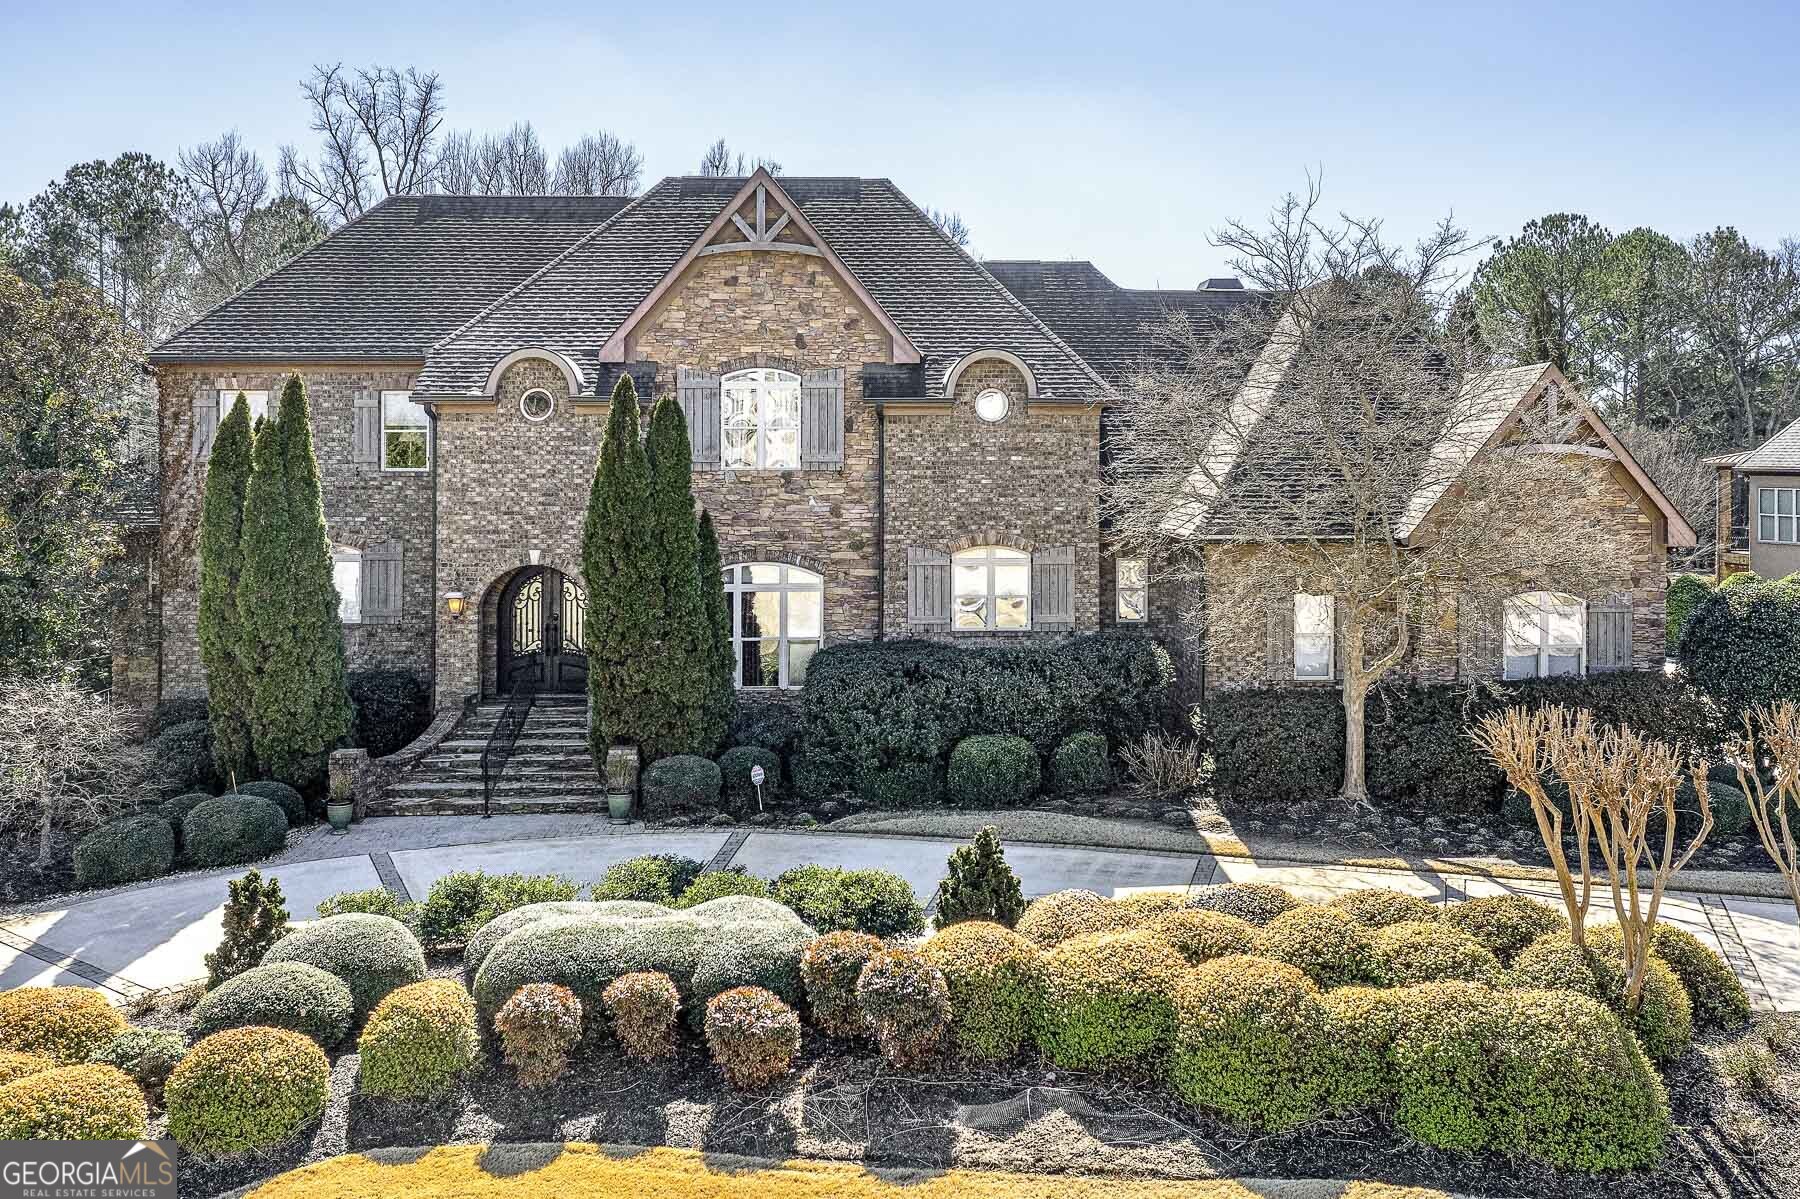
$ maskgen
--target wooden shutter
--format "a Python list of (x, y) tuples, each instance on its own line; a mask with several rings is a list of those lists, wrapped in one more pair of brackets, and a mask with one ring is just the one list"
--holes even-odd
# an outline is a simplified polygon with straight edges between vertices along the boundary
[(1061, 630), (1072, 629), (1074, 625), (1075, 557), (1074, 547), (1040, 548), (1031, 556), (1031, 624), (1034, 629)]
[(402, 590), (402, 544), (396, 540), (366, 548), (362, 553), (361, 570), (361, 623), (396, 623), (400, 619)]
[(907, 585), (908, 622), (915, 627), (926, 629), (946, 629), (950, 627), (952, 606), (951, 589), (951, 558), (948, 553), (917, 547), (909, 547), (907, 551), (908, 574)]
[(719, 467), (721, 463), (721, 396), (719, 375), (681, 366), (678, 370), (678, 398), (686, 420), (690, 442), (692, 464), (697, 467)]
[(1295, 606), (1292, 593), (1268, 601), (1266, 607), (1266, 669), (1270, 682), (1277, 684), (1295, 682), (1294, 640)]
[(844, 402), (845, 372), (842, 367), (807, 370), (802, 377), (800, 428), (800, 464), (803, 469), (835, 469), (842, 466), (844, 457)]
[(1587, 661), (1589, 673), (1602, 673), (1629, 670), (1632, 665), (1632, 609), (1629, 596), (1613, 595), (1589, 602), (1587, 606)]
[(193, 455), (197, 460), (209, 457), (220, 419), (220, 391), (208, 388), (196, 392), (193, 403), (192, 438)]
[(381, 409), (379, 394), (369, 389), (359, 389), (353, 394), (352, 459), (357, 464), (380, 466), (382, 458)]

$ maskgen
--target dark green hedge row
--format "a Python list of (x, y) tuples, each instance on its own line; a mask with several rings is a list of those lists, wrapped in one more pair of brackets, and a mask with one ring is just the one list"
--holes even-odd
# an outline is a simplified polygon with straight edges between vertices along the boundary
[(1785, 700), (1800, 700), (1800, 574), (1779, 580), (1764, 580), (1743, 573), (1733, 577), (1698, 601), (1683, 626), (1678, 655), (1681, 665), (1697, 686), (1714, 697), (1730, 712)]

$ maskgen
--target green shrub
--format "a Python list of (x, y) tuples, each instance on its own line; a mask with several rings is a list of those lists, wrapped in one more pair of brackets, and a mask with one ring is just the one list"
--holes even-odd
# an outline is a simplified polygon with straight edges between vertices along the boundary
[(1509, 894), (1471, 899), (1450, 905), (1441, 917), (1447, 925), (1470, 935), (1504, 965), (1510, 965), (1519, 952), (1543, 936), (1568, 930), (1567, 918), (1555, 908), (1524, 896)]
[(1038, 948), (1029, 941), (1001, 924), (967, 919), (940, 930), (920, 948), (925, 961), (940, 971), (947, 987), (950, 1009), (949, 1039), (958, 1056), (977, 1061), (1002, 1061), (1015, 1056), (1029, 1031), (1039, 1005), (1040, 977)]
[(1058, 1066), (1077, 1069), (1117, 1067), (1145, 1068), (1158, 1059), (1170, 1042), (1173, 1030), (1172, 990), (1176, 981), (1188, 967), (1180, 955), (1146, 930), (1084, 934), (1055, 946), (1043, 956), (1043, 1010), (1034, 1032), (1040, 1049)]
[(34, 1073), (0, 1087), (0, 1140), (137, 1140), (147, 1135), (148, 1111), (143, 1093), (129, 1075), (109, 1065), (82, 1063)]
[(1166, 1074), (1173, 1089), (1190, 1104), (1221, 1113), (1232, 1120), (1271, 1130), (1287, 1129), (1319, 1114), (1325, 1106), (1328, 1073), (1321, 1067), (1328, 1057), (1327, 1016), (1314, 983), (1295, 967), (1255, 957), (1235, 956), (1211, 960), (1184, 975), (1174, 989), (1175, 1034)]
[(1373, 930), (1369, 937), (1374, 950), (1376, 980), (1391, 988), (1450, 979), (1498, 986), (1504, 973), (1498, 959), (1470, 935), (1434, 919), (1402, 922)]
[[(40, 1054), (18, 1052), (10, 1050), (0, 1050), (0, 1087), (23, 1077), (59, 1067), (59, 1063), (53, 1058)], [(96, 1055), (105, 1052), (104, 1048), (95, 1051)], [(185, 1050), (185, 1041), (181, 1041), (182, 1047)]]
[(434, 978), (395, 989), (374, 1008), (358, 1041), (360, 1087), (368, 1094), (395, 1099), (418, 1100), (445, 1093), (476, 1064), (480, 1051), (480, 1038), (473, 1001), (465, 989), (453, 979)]
[(532, 983), (519, 988), (499, 1008), (494, 1018), (495, 1031), (502, 1041), (505, 1057), (515, 1070), (521, 1085), (530, 1089), (550, 1084), (567, 1071), (569, 1054), (583, 1036), (584, 1005), (570, 989), (558, 984)]
[(941, 930), (957, 922), (966, 920), (989, 921), (1011, 928), (1017, 923), (1025, 908), (1020, 882), (1006, 862), (997, 829), (987, 825), (979, 832), (971, 845), (958, 847), (948, 858), (948, 874), (936, 891), (934, 924)]
[(1092, 891), (1071, 889), (1045, 895), (1029, 903), (1015, 926), (1016, 931), (1042, 948), (1049, 949), (1082, 934), (1116, 930), (1115, 913), (1110, 909), (1106, 898)]
[(209, 1156), (233, 1154), (266, 1148), (286, 1142), (322, 1115), (328, 1098), (329, 1063), (316, 1041), (289, 1030), (252, 1027), (217, 1032), (199, 1041), (172, 1071), (164, 1091), (169, 1132), (185, 1150)]
[[(805, 925), (769, 924), (749, 927), (725, 936), (720, 943), (707, 947), (693, 969), (694, 1020), (703, 1019), (703, 1006), (715, 995), (739, 986), (751, 985), (773, 993), (791, 1005), (798, 1005), (803, 995), (800, 964), (805, 945), (813, 938), (813, 930)], [(726, 903), (742, 898), (755, 902), (768, 902), (752, 896), (730, 896)]]
[(884, 1060), (891, 1066), (903, 1068), (921, 1063), (933, 1054), (950, 1026), (951, 1007), (944, 975), (925, 955), (912, 948), (886, 948), (870, 957), (856, 982), (856, 1000), (866, 1024), (874, 1032)]
[(1282, 687), (1274, 688), (1235, 688), (1197, 713), (1197, 723), (1213, 759), (1212, 789), (1215, 797), (1247, 806), (1283, 805), (1332, 797), (1341, 790), (1344, 723), (1342, 704), (1337, 692)]
[(1521, 952), (1512, 965), (1509, 977), (1513, 987), (1571, 991), (1602, 1003), (1628, 1024), (1653, 1060), (1669, 1061), (1685, 1050), (1691, 1041), (1693, 1018), (1691, 1001), (1675, 972), (1652, 953), (1645, 975), (1637, 1013), (1627, 1012), (1623, 961), (1616, 941), (1609, 945), (1604, 938), (1592, 938), (1585, 949), (1576, 947), (1565, 934), (1547, 934)]
[(82, 888), (105, 887), (164, 876), (172, 869), (175, 852), (175, 835), (168, 821), (159, 815), (140, 814), (122, 818), (101, 826), (83, 837), (74, 848), (73, 862), (77, 885)]
[(353, 711), (351, 736), (353, 744), (367, 750), (371, 758), (385, 757), (399, 751), (426, 730), (433, 717), (431, 693), (428, 680), (413, 672), (385, 669), (349, 671), (346, 680)]
[[(867, 769), (857, 776), (854, 789), (859, 800), (864, 806), (880, 809), (930, 807), (943, 801), (945, 789), (944, 772), (938, 763), (908, 761)], [(816, 787), (811, 791), (796, 781), (802, 792), (822, 799)]]
[(127, 1027), (125, 1018), (96, 991), (85, 987), (22, 987), (0, 993), (0, 1050), (45, 1056), (64, 1066), (84, 1063), (93, 1051), (104, 1046)]
[(1704, 576), (1686, 572), (1675, 575), (1669, 582), (1665, 592), (1666, 654), (1673, 659), (1678, 655), (1681, 637), (1687, 621), (1693, 612), (1713, 591), (1712, 580)]
[(1432, 921), (1439, 917), (1438, 907), (1427, 899), (1408, 893), (1386, 888), (1365, 888), (1338, 895), (1329, 900), (1327, 906), (1342, 912), (1367, 929), (1378, 929), (1405, 922)]
[(214, 987), (262, 963), (270, 947), (289, 932), (287, 909), (278, 879), (272, 876), (265, 881), (258, 871), (253, 869), (228, 883), (228, 900), (223, 913), (221, 942), (204, 960), (208, 970), (208, 987)]
[(1021, 737), (1002, 735), (977, 735), (958, 742), (950, 757), (947, 776), (948, 797), (953, 805), (971, 808), (1000, 808), (1024, 803), (1038, 791), (1041, 781), (1038, 755), (1030, 742)]
[(686, 888), (675, 902), (674, 907), (685, 909), (725, 896), (739, 895), (766, 898), (770, 895), (769, 885), (761, 879), (736, 868), (703, 873)]
[(356, 1012), (350, 989), (340, 978), (317, 967), (300, 962), (281, 962), (256, 966), (230, 979), (205, 994), (192, 1011), (192, 1032), (198, 1038), (231, 1028), (261, 1026), (287, 1029), (311, 1037), (327, 1050), (333, 1047), (347, 1035)]
[(843, 1038), (859, 1037), (868, 1031), (856, 998), (857, 983), (867, 962), (884, 949), (884, 944), (878, 937), (851, 931), (839, 931), (826, 934), (808, 943), (802, 951), (800, 970), (807, 1003), (816, 1026), (828, 1035)]
[(192, 791), (167, 799), (156, 812), (169, 822), (172, 830), (179, 839), (187, 815), (200, 805), (215, 798), (208, 791)]
[(422, 947), (410, 931), (395, 919), (371, 914), (351, 913), (323, 919), (294, 931), (276, 943), (264, 957), (264, 963), (297, 962), (312, 965), (343, 980), (351, 992), (358, 1019), (367, 1015), (391, 990), (423, 980), (427, 970)]
[(255, 796), (269, 800), (281, 808), (290, 827), (296, 827), (306, 824), (308, 817), (307, 803), (296, 789), (285, 783), (273, 780), (262, 780), (240, 784), (237, 789), (238, 794)]
[[(1747, 993), (1732, 968), (1722, 957), (1693, 934), (1673, 925), (1659, 923), (1653, 936), (1652, 953), (1672, 970), (1689, 996), (1695, 1025), (1705, 1030), (1732, 1030), (1742, 1027), (1749, 1019), (1750, 1009)], [(1619, 953), (1619, 926), (1614, 922), (1587, 929), (1589, 943)]]
[(1146, 890), (1109, 898), (1106, 902), (1110, 927), (1121, 930), (1141, 928), (1165, 915), (1185, 909), (1185, 892), (1181, 890)]
[(1230, 882), (1192, 888), (1186, 898), (1186, 907), (1235, 916), (1257, 926), (1265, 926), (1282, 914), (1300, 907), (1300, 901), (1283, 888), (1272, 884), (1249, 882)]
[(507, 911), (533, 904), (574, 900), (578, 886), (562, 876), (514, 873), (493, 875), (477, 870), (453, 872), (434, 881), (418, 911), (417, 919), (421, 940), (436, 951), (463, 944), (483, 925)]
[(1105, 791), (1112, 785), (1112, 771), (1107, 742), (1099, 734), (1084, 731), (1073, 734), (1062, 741), (1055, 751), (1052, 761), (1053, 790), (1059, 795), (1082, 795)]
[(208, 697), (203, 693), (186, 693), (167, 698), (158, 703), (153, 710), (148, 733), (152, 742), (172, 725), (190, 722), (206, 722), (209, 718)]
[(181, 1033), (165, 1029), (132, 1027), (122, 1032), (106, 1045), (94, 1051), (88, 1059), (91, 1063), (111, 1066), (127, 1074), (145, 1091), (152, 1094), (160, 1093), (170, 1073), (186, 1052), (187, 1042)]
[(789, 758), (801, 734), (802, 722), (798, 707), (781, 698), (755, 697), (741, 693), (727, 736), (727, 743), (732, 747), (757, 747), (772, 752), (784, 761)]
[(288, 828), (287, 818), (278, 805), (260, 796), (221, 796), (197, 805), (183, 820), (181, 839), (184, 862), (191, 867), (202, 868), (232, 865), (257, 860), (278, 852), (284, 847)]
[(416, 918), (418, 905), (401, 900), (385, 887), (378, 886), (364, 890), (336, 893), (319, 902), (315, 910), (317, 916), (324, 917), (353, 913), (382, 915), (408, 924)]
[(1325, 1048), (1320, 1068), (1324, 1076), (1324, 1103), (1328, 1112), (1347, 1113), (1385, 1105), (1396, 1094), (1389, 1055), (1411, 991), (1350, 985), (1319, 994), (1326, 1015)]
[(1154, 917), (1144, 927), (1153, 935), (1179, 952), (1188, 963), (1195, 965), (1218, 958), (1252, 953), (1259, 934), (1257, 927), (1240, 918), (1219, 912), (1184, 908)]
[(205, 718), (177, 721), (162, 729), (152, 744), (152, 753), (159, 775), (173, 785), (181, 787), (197, 787), (206, 785), (212, 780), (214, 768), (211, 728)]
[(640, 1060), (649, 1061), (670, 1056), (674, 1052), (680, 1006), (680, 995), (672, 980), (658, 972), (645, 971), (624, 975), (607, 985), (602, 995), (610, 1029), (628, 1054)]
[(1738, 712), (1760, 705), (1800, 699), (1800, 589), (1782, 581), (1751, 581), (1739, 584), (1729, 581), (1694, 607), (1684, 627), (1677, 654), (1684, 671), (1700, 689), (1715, 698), (1726, 711)]
[(757, 986), (742, 986), (720, 993), (707, 1002), (704, 1024), (705, 1039), (713, 1059), (733, 1087), (747, 1089), (767, 1085), (787, 1072), (800, 1044), (800, 1023), (792, 1008), (775, 995)]
[[(1735, 836), (1753, 830), (1753, 820), (1749, 799), (1737, 785), (1718, 782), (1709, 779), (1706, 783), (1708, 802), (1713, 820), (1713, 836)], [(1675, 797), (1679, 835), (1686, 838), (1697, 834), (1702, 822), (1701, 806), (1693, 782), (1689, 779), (1682, 782)], [(1662, 818), (1660, 812), (1653, 816), (1655, 830), (1660, 830)]]
[(625, 919), (666, 916), (668, 911), (664, 905), (622, 900), (601, 901), (568, 901), (528, 905), (503, 914), (481, 927), (470, 940), (464, 951), (464, 974), (471, 983), (493, 948), (508, 935), (520, 928), (556, 917), (575, 916), (600, 916), (612, 919)]
[(725, 794), (734, 810), (757, 810), (758, 794), (750, 773), (755, 766), (762, 766), (765, 775), (761, 790), (761, 800), (766, 807), (779, 803), (782, 794), (781, 781), (781, 761), (775, 752), (756, 746), (737, 746), (726, 751), (718, 759)]
[(678, 754), (655, 761), (641, 775), (641, 791), (644, 817), (649, 820), (660, 820), (679, 815), (689, 815), (717, 808), (723, 781), (722, 772), (717, 764), (695, 755)]
[(1295, 966), (1324, 988), (1375, 981), (1371, 976), (1374, 965), (1374, 948), (1367, 930), (1339, 910), (1323, 906), (1305, 906), (1280, 914), (1259, 932), (1254, 950), (1255, 954)]
[(703, 872), (704, 864), (693, 859), (671, 854), (656, 854), (624, 860), (609, 867), (602, 879), (591, 887), (590, 896), (594, 901), (625, 900), (670, 905)]
[(774, 882), (774, 899), (794, 910), (807, 924), (822, 931), (854, 930), (882, 937), (913, 935), (924, 930), (924, 913), (909, 885), (901, 876), (878, 869), (849, 870), (837, 867), (810, 865), (785, 870)]

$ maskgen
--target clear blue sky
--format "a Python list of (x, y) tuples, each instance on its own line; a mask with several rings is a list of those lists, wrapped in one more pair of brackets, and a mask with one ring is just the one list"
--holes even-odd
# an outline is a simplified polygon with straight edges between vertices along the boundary
[(136, 149), (162, 156), (235, 127), (272, 167), (280, 143), (311, 144), (297, 82), (314, 62), (413, 65), (439, 72), (448, 94), (447, 128), (496, 129), (529, 118), (551, 149), (597, 126), (635, 142), (646, 156), (646, 179), (692, 171), (711, 139), (782, 161), (790, 173), (888, 175), (922, 204), (961, 212), (985, 257), (1089, 258), (1123, 285), (1186, 287), (1225, 265), (1205, 235), (1227, 217), (1254, 217), (1321, 168), (1333, 207), (1386, 219), (1391, 232), (1411, 237), (1449, 210), (1475, 232), (1506, 235), (1546, 211), (1581, 210), (1618, 231), (1644, 223), (1681, 238), (1727, 222), (1766, 242), (1800, 234), (1800, 6), (1779, 0), (1664, 3), (1266, 3), (1196, 4), (776, 3), (394, 3), (321, 0), (211, 4), (5, 0), (9, 67), (0, 80), (0, 199), (23, 201), (75, 161)]

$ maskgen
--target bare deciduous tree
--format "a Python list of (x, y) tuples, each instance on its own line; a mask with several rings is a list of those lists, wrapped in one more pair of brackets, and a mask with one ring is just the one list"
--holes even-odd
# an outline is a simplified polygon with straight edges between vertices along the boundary
[(191, 257), (194, 274), (188, 297), (188, 315), (196, 314), (243, 289), (325, 236), (324, 226), (305, 204), (292, 197), (270, 198), (270, 179), (258, 155), (244, 146), (234, 130), (215, 140), (181, 150), (178, 157), (181, 190), (174, 217)]
[(0, 832), (23, 846), (34, 843), (37, 866), (46, 867), (53, 861), (59, 839), (75, 837), (151, 797), (149, 755), (131, 743), (126, 716), (104, 695), (91, 692), (66, 679), (0, 681)]
[[(1506, 776), (1510, 784), (1529, 799), (1539, 832), (1556, 877), (1570, 927), (1570, 936), (1576, 945), (1585, 945), (1585, 920), (1591, 906), (1592, 889), (1590, 809), (1584, 804), (1570, 804), (1567, 810), (1548, 795), (1543, 782), (1553, 768), (1556, 746), (1575, 732), (1576, 719), (1561, 705), (1531, 711), (1516, 707), (1484, 716), (1469, 735)], [(1566, 846), (1571, 836), (1577, 851), (1576, 864), (1571, 867)], [(1591, 735), (1591, 713), (1588, 717), (1586, 735)]]
[(630, 196), (636, 193), (640, 185), (643, 162), (642, 155), (633, 144), (622, 141), (611, 133), (604, 130), (585, 136), (562, 151), (557, 160), (552, 187), (558, 195)]
[[(1744, 733), (1730, 749), (1738, 761), (1739, 784), (1750, 800), (1751, 814), (1762, 844), (1782, 876), (1796, 911), (1800, 915), (1800, 706), (1788, 701), (1743, 712)], [(1757, 770), (1757, 764), (1766, 762), (1773, 767), (1771, 776)]]
[(741, 151), (733, 155), (724, 138), (720, 138), (705, 150), (698, 174), (705, 177), (727, 177), (748, 175), (759, 169), (765, 169), (772, 175), (781, 175), (783, 165), (776, 160), (759, 157), (748, 159)]
[(927, 214), (932, 221), (956, 246), (967, 248), (971, 239), (971, 231), (958, 213), (941, 211), (932, 207)]
[(1696, 532), (1697, 546), (1686, 550), (1672, 550), (1686, 569), (1710, 562), (1714, 551), (1717, 520), (1716, 471), (1702, 462), (1702, 454), (1692, 430), (1680, 425), (1651, 426), (1643, 423), (1613, 424), (1614, 431), (1636, 461), (1678, 509)]
[(429, 191), (436, 168), (437, 134), (443, 118), (443, 97), (437, 74), (379, 66), (348, 72), (336, 64), (318, 67), (301, 85), (312, 112), (311, 127), (321, 138), (317, 160), (304, 159), (292, 145), (281, 148), (280, 175), (286, 193), (300, 197), (332, 225), (357, 218), (373, 203), (388, 196)]

